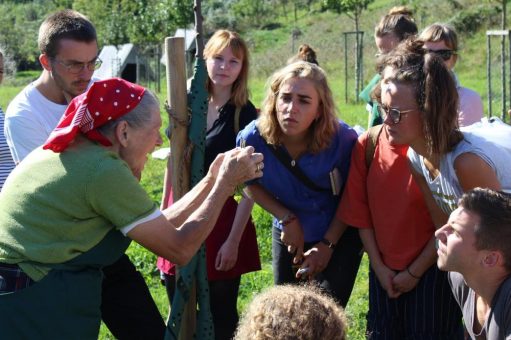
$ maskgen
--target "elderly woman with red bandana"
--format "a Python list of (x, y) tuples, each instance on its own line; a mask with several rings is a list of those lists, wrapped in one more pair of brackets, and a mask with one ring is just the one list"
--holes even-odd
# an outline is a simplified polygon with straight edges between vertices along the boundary
[(133, 240), (157, 254), (180, 264), (186, 263), (198, 249), (213, 227), (226, 199), (231, 196), (239, 183), (262, 176), (262, 155), (253, 152), (253, 148), (236, 149), (218, 156), (201, 182), (179, 201), (161, 212), (138, 183), (149, 153), (162, 142), (159, 132), (161, 121), (158, 101), (153, 94), (139, 86), (120, 79), (110, 79), (94, 83), (87, 92), (73, 100), (43, 147), (35, 150), (12, 173), (0, 195), (0, 328), (4, 338), (97, 338), (101, 319), (100, 315), (102, 267), (115, 261)]

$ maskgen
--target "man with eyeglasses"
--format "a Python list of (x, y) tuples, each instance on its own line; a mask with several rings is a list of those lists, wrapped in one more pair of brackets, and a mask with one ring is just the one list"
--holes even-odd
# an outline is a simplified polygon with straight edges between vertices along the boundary
[[(96, 31), (92, 23), (84, 15), (72, 10), (63, 10), (49, 15), (40, 26), (38, 39), (38, 43), (41, 53), (39, 60), (44, 69), (39, 78), (24, 88), (12, 101), (7, 108), (5, 122), (5, 134), (14, 161), (18, 164), (33, 150), (43, 145), (50, 134), (57, 125), (71, 99), (85, 92), (93, 81), (92, 76), (95, 70), (101, 66), (101, 61), (98, 57), (98, 48)], [(165, 325), (143, 278), (125, 254), (117, 262), (103, 268), (102, 303), (101, 307), (102, 319), (115, 337), (122, 339), (135, 338), (162, 339), (164, 335)]]
[(50, 15), (42, 24), (39, 31), (38, 43), (41, 53), (39, 60), (43, 68), (40, 77), (22, 90), (13, 100), (8, 107), (6, 113), (5, 128), (6, 136), (14, 161), (19, 163), (33, 150), (44, 143), (51, 131), (55, 128), (69, 101), (74, 97), (84, 92), (91, 82), (93, 71), (101, 66), (101, 61), (98, 57), (98, 49), (95, 29), (90, 21), (77, 12), (67, 10)]

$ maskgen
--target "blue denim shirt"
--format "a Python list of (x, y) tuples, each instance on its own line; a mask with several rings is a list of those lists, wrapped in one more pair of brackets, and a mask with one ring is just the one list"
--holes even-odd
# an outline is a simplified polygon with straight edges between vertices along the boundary
[[(243, 139), (246, 145), (252, 145), (256, 151), (264, 154), (264, 176), (248, 184), (258, 183), (298, 217), (303, 229), (305, 242), (312, 242), (321, 240), (329, 227), (338, 205), (340, 196), (334, 196), (331, 191), (315, 191), (304, 184), (280, 162), (269, 148), (269, 146), (260, 135), (257, 126), (257, 119), (248, 125), (238, 134), (237, 141), (238, 147)], [(330, 179), (330, 172), (337, 168), (340, 174), (342, 184), (341, 191), (346, 181), (351, 157), (351, 150), (357, 138), (356, 132), (343, 122), (339, 122), (339, 127), (330, 145), (318, 154), (307, 153), (302, 155), (296, 162), (304, 174), (318, 186), (324, 188), (331, 188)], [(273, 225), (278, 228), (283, 229), (274, 216)]]

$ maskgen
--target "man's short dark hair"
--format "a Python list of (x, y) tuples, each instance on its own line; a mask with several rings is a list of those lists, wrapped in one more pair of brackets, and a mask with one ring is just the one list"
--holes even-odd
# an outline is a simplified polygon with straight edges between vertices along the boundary
[(42, 23), (39, 30), (38, 41), (39, 48), (42, 54), (45, 54), (50, 57), (54, 57), (58, 54), (59, 42), (63, 39), (69, 39), (87, 43), (97, 41), (96, 31), (89, 19), (77, 11), (68, 9), (50, 14)]
[(500, 251), (503, 255), (506, 269), (511, 273), (511, 194), (500, 191), (496, 191), (488, 189), (476, 188), (464, 194), (461, 199), (459, 204), (464, 208), (478, 215), (480, 219), (479, 223), (475, 226), (475, 247), (479, 250), (493, 250)]

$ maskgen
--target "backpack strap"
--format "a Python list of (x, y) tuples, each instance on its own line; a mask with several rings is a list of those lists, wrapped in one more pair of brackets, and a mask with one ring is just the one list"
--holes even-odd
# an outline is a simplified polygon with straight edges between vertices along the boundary
[(374, 155), (378, 141), (380, 135), (383, 129), (383, 124), (375, 126), (374, 126), (368, 129), (368, 136), (366, 145), (365, 150), (365, 156), (366, 166), (368, 170), (374, 158)]
[(240, 129), (240, 123), (239, 125), (240, 117), (241, 107), (236, 107), (234, 115), (234, 128), (235, 136), (237, 136)]

